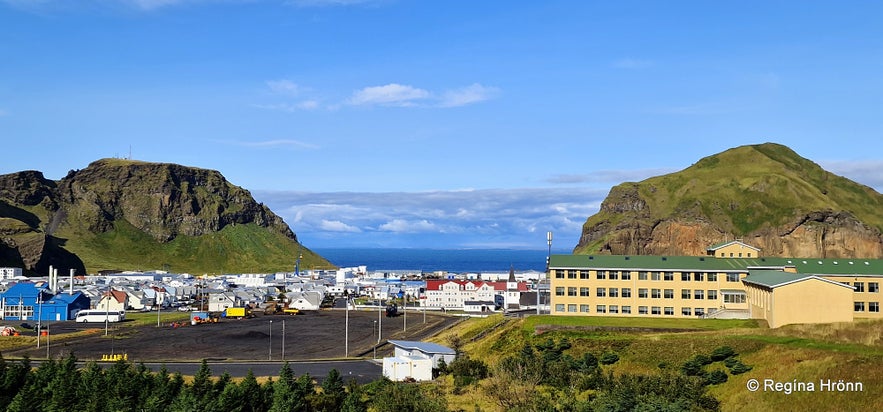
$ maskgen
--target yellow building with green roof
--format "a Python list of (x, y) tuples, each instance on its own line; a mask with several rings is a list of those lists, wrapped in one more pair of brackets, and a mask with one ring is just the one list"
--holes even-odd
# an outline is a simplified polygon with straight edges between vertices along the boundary
[(856, 318), (881, 318), (880, 305), (881, 300), (880, 285), (883, 280), (883, 261), (876, 259), (817, 259), (761, 257), (757, 249), (736, 241), (710, 247), (708, 256), (551, 255), (549, 263), (549, 274), (551, 289), (551, 314), (559, 316), (621, 316), (689, 318), (745, 318), (764, 319), (773, 327), (794, 323), (820, 323), (850, 321)]

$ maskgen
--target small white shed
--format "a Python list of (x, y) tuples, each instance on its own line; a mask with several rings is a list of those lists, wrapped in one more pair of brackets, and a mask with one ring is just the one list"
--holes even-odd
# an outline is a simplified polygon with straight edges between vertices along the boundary
[(393, 381), (403, 381), (409, 378), (419, 381), (425, 381), (432, 380), (432, 360), (426, 357), (417, 355), (419, 356), (400, 356), (384, 358), (383, 363), (383, 375)]

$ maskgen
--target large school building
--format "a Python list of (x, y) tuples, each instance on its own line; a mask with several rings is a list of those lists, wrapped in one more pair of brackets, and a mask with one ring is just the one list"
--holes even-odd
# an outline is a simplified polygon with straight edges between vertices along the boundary
[(737, 240), (709, 247), (707, 256), (551, 255), (549, 263), (549, 274), (551, 281), (551, 314), (565, 316), (620, 316), (688, 318), (742, 318), (765, 319), (772, 328), (789, 324), (808, 323), (849, 322), (856, 318), (883, 318), (880, 309), (881, 298), (880, 285), (883, 281), (883, 260), (846, 258), (825, 259), (762, 257), (758, 249)]

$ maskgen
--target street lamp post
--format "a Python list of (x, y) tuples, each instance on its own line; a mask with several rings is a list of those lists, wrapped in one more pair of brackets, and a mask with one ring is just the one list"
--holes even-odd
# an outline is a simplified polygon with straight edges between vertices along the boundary
[[(553, 237), (552, 231), (547, 231), (547, 240), (548, 250), (546, 262), (546, 272), (549, 273), (550, 262), (551, 248)], [(537, 286), (536, 284), (537, 294), (537, 314), (541, 314), (541, 309), (540, 286), (542, 275), (538, 275)]]
[(349, 315), (348, 317), (349, 309), (349, 299), (345, 292), (345, 314), (346, 312), (345, 321), (345, 358), (348, 357), (348, 333)]
[[(160, 316), (161, 304), (157, 303), (157, 327), (160, 327), (161, 325), (160, 320)], [(155, 302), (158, 302), (158, 292), (156, 292), (155, 295)]]
[(270, 320), (269, 323), (269, 339), (268, 356), (268, 360), (271, 361), (272, 359), (272, 320)]

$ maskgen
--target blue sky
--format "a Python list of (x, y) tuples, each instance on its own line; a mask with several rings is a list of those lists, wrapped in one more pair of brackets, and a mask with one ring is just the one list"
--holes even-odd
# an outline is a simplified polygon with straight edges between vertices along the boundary
[(35, 169), (55, 180), (100, 158), (130, 156), (138, 160), (175, 163), (218, 170), (283, 217), (307, 247), (496, 247), (545, 249), (545, 232), (555, 231), (555, 248), (570, 249), (577, 243), (582, 223), (595, 212), (612, 185), (683, 169), (701, 158), (736, 146), (770, 141), (784, 144), (829, 170), (883, 190), (883, 25), (878, 24), (883, 5), (869, 2), (704, 1), (555, 1), (245, 0), (0, 0), (0, 174)]

